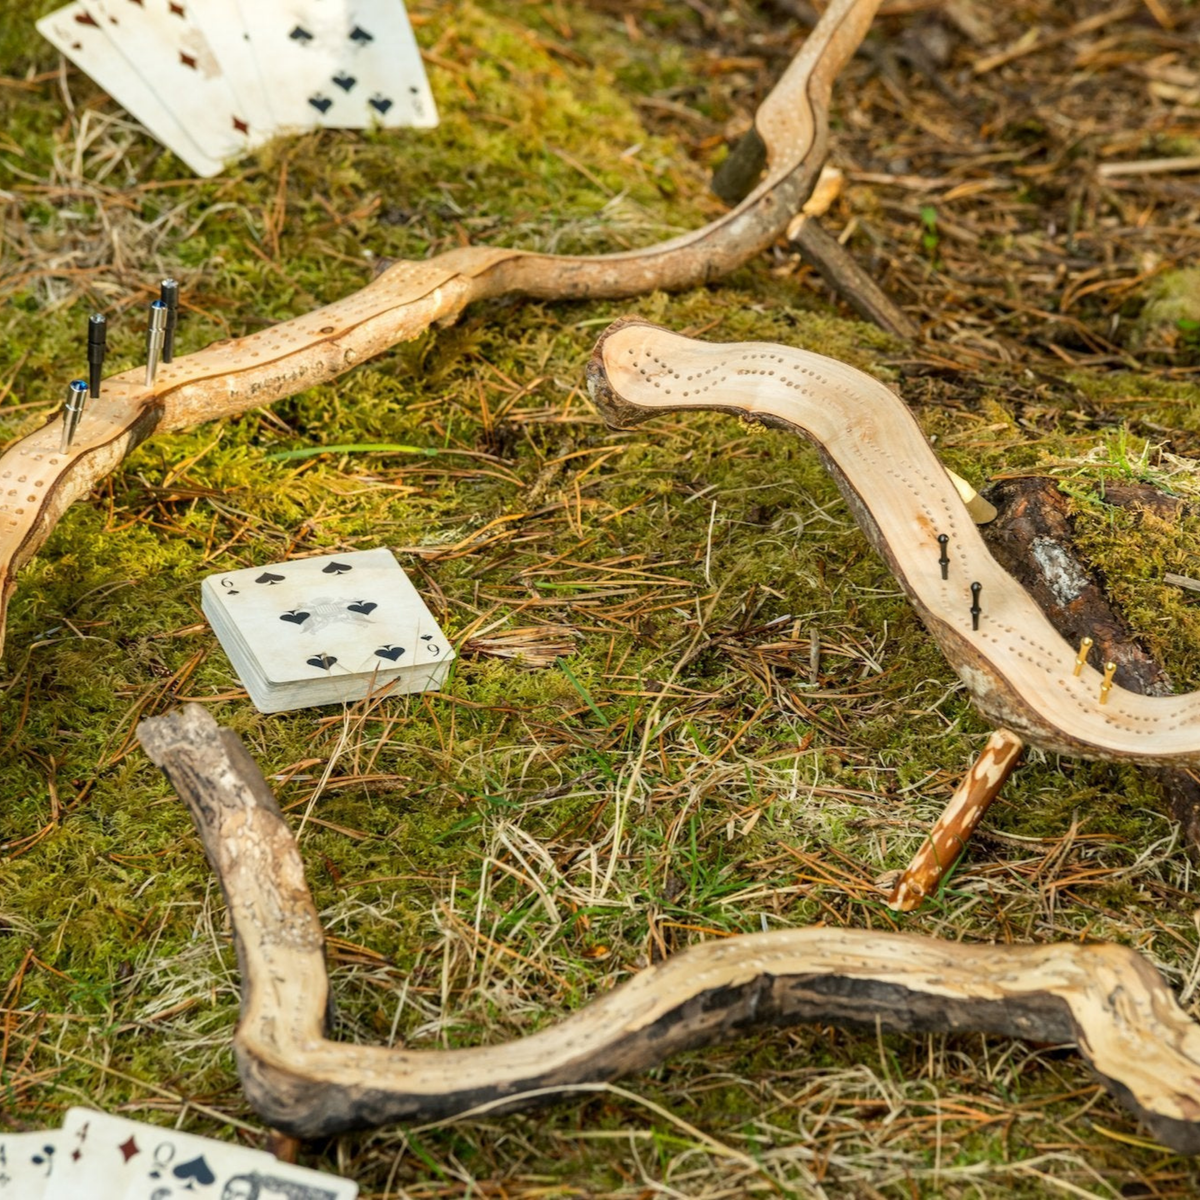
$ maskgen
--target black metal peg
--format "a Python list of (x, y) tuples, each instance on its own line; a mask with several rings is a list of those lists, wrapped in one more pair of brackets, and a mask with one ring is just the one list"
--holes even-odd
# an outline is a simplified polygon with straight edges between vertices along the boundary
[(972, 595), (972, 605), (970, 611), (972, 619), (972, 629), (976, 631), (979, 629), (979, 619), (982, 611), (979, 603), (979, 599), (982, 588), (982, 584), (978, 582), (972, 582), (970, 588)]
[(162, 351), (162, 362), (168, 364), (173, 361), (174, 353), (174, 339), (176, 330), (178, 311), (179, 283), (171, 277), (161, 281), (160, 296), (161, 302), (166, 306), (167, 312)]
[(88, 324), (87, 357), (89, 368), (89, 395), (92, 400), (100, 396), (103, 364), (106, 352), (106, 316), (98, 313), (91, 316)]
[(941, 568), (941, 576), (943, 580), (948, 580), (948, 568), (950, 560), (947, 549), (949, 540), (948, 535), (943, 534), (939, 534), (936, 539), (940, 548), (939, 564)]

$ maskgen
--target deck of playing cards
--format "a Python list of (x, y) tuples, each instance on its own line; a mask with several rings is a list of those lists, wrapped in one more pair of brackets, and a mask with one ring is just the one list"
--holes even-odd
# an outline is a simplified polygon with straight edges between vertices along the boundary
[(335, 1176), (284, 1163), (264, 1152), (81, 1108), (68, 1109), (62, 1129), (31, 1133), (0, 1133), (0, 1200), (185, 1200), (355, 1200), (358, 1184)]
[(391, 695), (439, 687), (456, 655), (410, 580), (388, 550), (378, 549), (291, 561), (207, 577), (201, 585), (201, 607), (257, 709), (268, 713), (357, 700), (386, 691)]
[(78, 0), (38, 21), (38, 31), (201, 176), (216, 175), (226, 163), (278, 134), (314, 128), (433, 127), (438, 116), (403, 0)]

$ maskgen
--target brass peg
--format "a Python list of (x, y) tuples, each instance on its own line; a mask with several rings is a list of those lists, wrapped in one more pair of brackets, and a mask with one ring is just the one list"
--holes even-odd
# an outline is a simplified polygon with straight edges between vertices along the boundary
[(1078, 653), (1075, 662), (1073, 674), (1076, 678), (1080, 676), (1083, 668), (1086, 664), (1088, 654), (1093, 644), (1093, 638), (1085, 636), (1081, 641)]
[(1109, 662), (1105, 664), (1104, 675), (1100, 688), (1099, 701), (1101, 705), (1106, 704), (1112, 687), (1112, 681), (1117, 667), (1114, 662)]

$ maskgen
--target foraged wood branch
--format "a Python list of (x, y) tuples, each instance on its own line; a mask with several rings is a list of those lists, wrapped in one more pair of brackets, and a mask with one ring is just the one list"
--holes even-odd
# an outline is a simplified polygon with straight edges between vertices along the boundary
[[(616, 322), (600, 338), (587, 371), (592, 398), (610, 425), (632, 426), (661, 413), (692, 409), (723, 411), (812, 439), (858, 522), (905, 592), (985, 716), (1035, 745), (1066, 755), (1164, 765), (1200, 765), (1200, 693), (1148, 697), (1116, 685), (1100, 701), (1101, 674), (1090, 664), (1074, 675), (1076, 648), (1065, 641), (1032, 598), (992, 557), (945, 468), (940, 464), (911, 412), (895, 393), (870, 376), (833, 359), (789, 347), (764, 343), (704, 344), (637, 319)], [(946, 579), (941, 568), (938, 537), (946, 536)]]
[(572, 1086), (615, 1078), (652, 1065), (678, 1051), (743, 1036), (750, 1027), (812, 1022), (890, 1031), (982, 1031), (1077, 1047), (1112, 1092), (1164, 1144), (1181, 1153), (1200, 1153), (1200, 1026), (1187, 1017), (1158, 973), (1133, 950), (1110, 944), (972, 945), (865, 930), (820, 928), (747, 935), (700, 944), (651, 967), (552, 1027), (505, 1045), (433, 1052), (331, 1042), (323, 1034), (329, 988), (321, 926), (306, 884), (298, 847), (260, 771), (232, 730), (221, 729), (203, 707), (193, 704), (138, 725), (142, 745), (186, 801), (226, 897), (242, 976), (241, 1016), (234, 1041), (240, 1075), (251, 1105), (271, 1125), (298, 1136), (321, 1136), (390, 1122), (431, 1120), (489, 1105), (512, 1109), (571, 1094)]
[(893, 887), (887, 903), (895, 911), (911, 911), (933, 892), (954, 867), (965, 848), (966, 843), (1017, 764), (1024, 746), (1022, 740), (1008, 730), (998, 730), (992, 734), (986, 746), (958, 787), (915, 856)]
[(83, 496), (152, 433), (174, 430), (259, 407), (326, 381), (434, 325), (452, 322), (471, 302), (510, 294), (549, 299), (625, 298), (657, 289), (679, 289), (716, 279), (742, 265), (780, 237), (812, 188), (827, 153), (829, 103), (833, 81), (867, 32), (880, 0), (834, 0), (756, 115), (756, 126), (766, 146), (769, 169), (760, 183), (737, 207), (700, 229), (641, 250), (597, 256), (555, 256), (508, 249), (469, 246), (424, 262), (398, 262), (350, 297), (247, 337), (220, 342), (159, 368), (154, 385), (146, 386), (141, 368), (105, 380), (100, 398), (90, 402), (68, 454), (60, 454), (61, 417), (9, 447), (0, 460), (0, 639), (17, 570), (35, 554), (68, 506)]

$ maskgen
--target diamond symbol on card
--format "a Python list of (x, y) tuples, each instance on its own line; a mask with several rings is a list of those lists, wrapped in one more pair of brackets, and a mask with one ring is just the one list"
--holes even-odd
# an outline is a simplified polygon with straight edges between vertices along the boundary
[(133, 1157), (142, 1152), (136, 1143), (135, 1139), (132, 1135), (116, 1148), (122, 1155), (123, 1161), (127, 1163)]
[(405, 652), (405, 648), (389, 644), (380, 648), (375, 652), (377, 656), (387, 659), (394, 662), (400, 658)]

